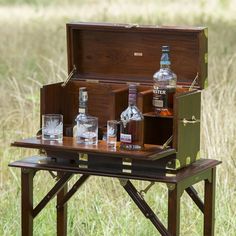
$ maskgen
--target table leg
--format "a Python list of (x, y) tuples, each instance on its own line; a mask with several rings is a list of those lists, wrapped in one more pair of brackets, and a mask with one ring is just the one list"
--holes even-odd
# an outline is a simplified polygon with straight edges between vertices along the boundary
[(170, 235), (166, 228), (147, 203), (134, 186), (129, 180), (120, 180), (121, 184), (130, 196), (134, 202), (139, 208), (144, 215), (144, 216), (148, 218), (160, 233), (164, 236), (170, 236)]
[[(57, 236), (66, 236), (67, 234), (67, 204), (65, 203), (63, 207), (57, 208)], [(68, 186), (67, 182), (65, 185), (57, 195), (57, 204), (59, 204), (62, 200), (66, 194), (67, 192)], [(63, 175), (63, 173), (59, 172), (58, 171), (58, 175), (59, 177)]]
[(207, 180), (205, 180), (205, 188), (204, 207), (204, 235), (207, 236), (214, 236), (214, 232), (215, 210), (215, 182), (216, 170), (214, 167), (212, 170), (211, 181)]
[(21, 169), (21, 187), (22, 191), (21, 206), (21, 217), (22, 221), (21, 222), (22, 232), (22, 236), (32, 236), (33, 234), (33, 179), (35, 171), (34, 170), (26, 169)]
[(168, 229), (169, 233), (173, 236), (179, 236), (180, 230), (180, 200), (181, 194), (179, 193), (178, 186), (177, 184), (171, 184), (170, 188), (169, 186), (168, 189)]

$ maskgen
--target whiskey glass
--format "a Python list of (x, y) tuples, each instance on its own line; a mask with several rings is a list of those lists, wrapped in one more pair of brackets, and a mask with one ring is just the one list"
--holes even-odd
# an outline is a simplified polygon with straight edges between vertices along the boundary
[(89, 116), (82, 116), (78, 119), (77, 120), (77, 143), (87, 145), (97, 145), (98, 141), (98, 119), (97, 117)]
[(62, 141), (63, 137), (63, 115), (59, 114), (45, 114), (43, 115), (42, 116), (42, 139), (45, 140), (51, 140)]

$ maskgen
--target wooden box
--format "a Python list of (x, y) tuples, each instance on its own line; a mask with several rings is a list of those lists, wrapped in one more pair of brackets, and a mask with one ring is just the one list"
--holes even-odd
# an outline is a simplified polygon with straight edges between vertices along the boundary
[[(41, 90), (41, 114), (54, 113), (60, 113), (64, 115), (64, 138), (63, 143), (50, 143), (39, 138), (33, 138), (16, 142), (12, 145), (17, 146), (44, 149), (49, 157), (59, 160), (69, 160), (78, 164), (78, 168), (95, 169), (99, 167), (105, 172), (115, 168), (122, 172), (133, 173), (137, 171), (147, 171), (151, 169), (177, 170), (199, 159), (200, 141), (201, 97), (201, 91), (204, 87), (207, 77), (207, 29), (203, 27), (170, 27), (148, 26), (96, 23), (69, 23), (67, 27), (68, 72), (73, 74), (72, 78), (64, 88), (61, 83), (44, 85)], [(145, 149), (141, 151), (121, 151), (118, 147), (116, 151), (107, 150), (106, 143), (102, 141), (95, 147), (84, 147), (77, 144), (71, 136), (71, 132), (78, 109), (78, 103), (79, 87), (87, 87), (89, 96), (88, 113), (98, 117), (101, 136), (108, 119), (119, 119), (121, 112), (128, 106), (128, 84), (132, 82), (138, 83), (138, 107), (143, 112), (145, 119)], [(159, 117), (153, 112), (152, 99), (153, 73), (158, 70), (162, 45), (169, 45), (171, 53), (171, 67), (177, 76), (177, 91), (173, 99), (173, 116), (165, 117)], [(168, 139), (173, 140), (170, 144), (164, 145)]]

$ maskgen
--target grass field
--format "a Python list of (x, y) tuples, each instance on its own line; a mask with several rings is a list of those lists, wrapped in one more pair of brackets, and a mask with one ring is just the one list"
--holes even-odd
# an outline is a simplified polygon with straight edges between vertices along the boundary
[[(218, 159), (224, 162), (217, 171), (216, 216), (216, 223), (215, 232), (217, 236), (235, 236), (236, 228), (236, 187), (235, 183), (236, 175), (236, 77), (236, 42), (236, 1), (222, 0), (198, 1), (188, 0), (174, 1), (166, 0), (165, 4), (157, 0), (136, 1), (108, 0), (101, 1), (91, 0), (57, 0), (48, 1), (44, 0), (0, 0), (0, 105), (1, 109), (0, 124), (0, 234), (5, 236), (20, 235), (20, 170), (7, 168), (8, 163), (28, 155), (32, 155), (36, 151), (11, 148), (10, 144), (13, 140), (34, 135), (39, 127), (39, 89), (43, 84), (61, 81), (66, 77), (66, 50), (65, 23), (71, 21), (94, 21), (168, 25), (203, 25), (209, 27), (209, 86), (203, 93), (202, 116), (201, 153), (202, 157)], [(69, 210), (68, 235), (89, 236), (111, 235), (120, 236), (149, 236), (156, 235), (154, 227), (142, 215), (119, 185), (117, 180), (102, 178), (95, 179), (91, 178), (81, 189), (69, 203)], [(195, 205), (190, 201), (188, 196), (184, 194), (182, 202), (181, 223), (181, 236), (197, 236), (202, 234), (202, 215), (196, 209)], [(34, 228), (35, 235), (55, 235), (55, 200), (53, 200), (35, 221)], [(154, 185), (145, 198), (152, 204), (162, 220), (166, 223), (166, 204), (165, 199), (167, 195), (166, 186), (162, 184)], [(35, 178), (35, 202), (39, 201), (48, 190), (50, 185), (54, 181), (47, 172), (42, 174), (38, 173)], [(135, 185), (141, 189), (147, 184), (136, 180)], [(203, 186), (198, 183), (197, 188), (202, 196)]]

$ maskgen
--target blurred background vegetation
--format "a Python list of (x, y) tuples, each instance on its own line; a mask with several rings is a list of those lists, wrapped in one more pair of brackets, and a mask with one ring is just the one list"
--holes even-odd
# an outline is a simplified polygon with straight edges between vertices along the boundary
[[(169, 25), (184, 25), (207, 26), (209, 39), (209, 70), (208, 75), (209, 87), (203, 92), (202, 117), (201, 153), (202, 157), (222, 160), (223, 164), (218, 168), (217, 177), (216, 214), (216, 226), (215, 231), (217, 236), (234, 236), (236, 231), (236, 187), (235, 183), (236, 173), (236, 115), (236, 69), (235, 65), (236, 61), (236, 0), (230, 0), (181, 0), (177, 1), (171, 0), (162, 1), (158, 0), (100, 0), (0, 0), (0, 106), (1, 110), (0, 123), (0, 235), (20, 235), (20, 171), (7, 167), (8, 163), (28, 155), (32, 155), (36, 151), (11, 148), (10, 143), (14, 140), (25, 137), (34, 136), (39, 127), (39, 89), (44, 84), (63, 81), (67, 73), (65, 23), (72, 21), (89, 21)], [(104, 178), (91, 179), (81, 189), (69, 203), (68, 235), (90, 236), (101, 235), (119, 235), (123, 236), (138, 235), (146, 236), (155, 235), (155, 228), (146, 220), (119, 186), (118, 181)], [(182, 202), (181, 221), (181, 235), (188, 236), (202, 235), (202, 216), (188, 197), (184, 194)], [(53, 200), (35, 221), (34, 228), (35, 235), (55, 235), (55, 200)], [(156, 184), (146, 196), (147, 201), (158, 209), (160, 218), (166, 223), (166, 204), (165, 199), (167, 195), (166, 186), (161, 184)], [(53, 181), (49, 175), (38, 173), (35, 178), (35, 202), (39, 201), (48, 190)], [(146, 184), (140, 181), (134, 182), (138, 188), (143, 188)], [(197, 187), (202, 197), (203, 186), (198, 183)]]

